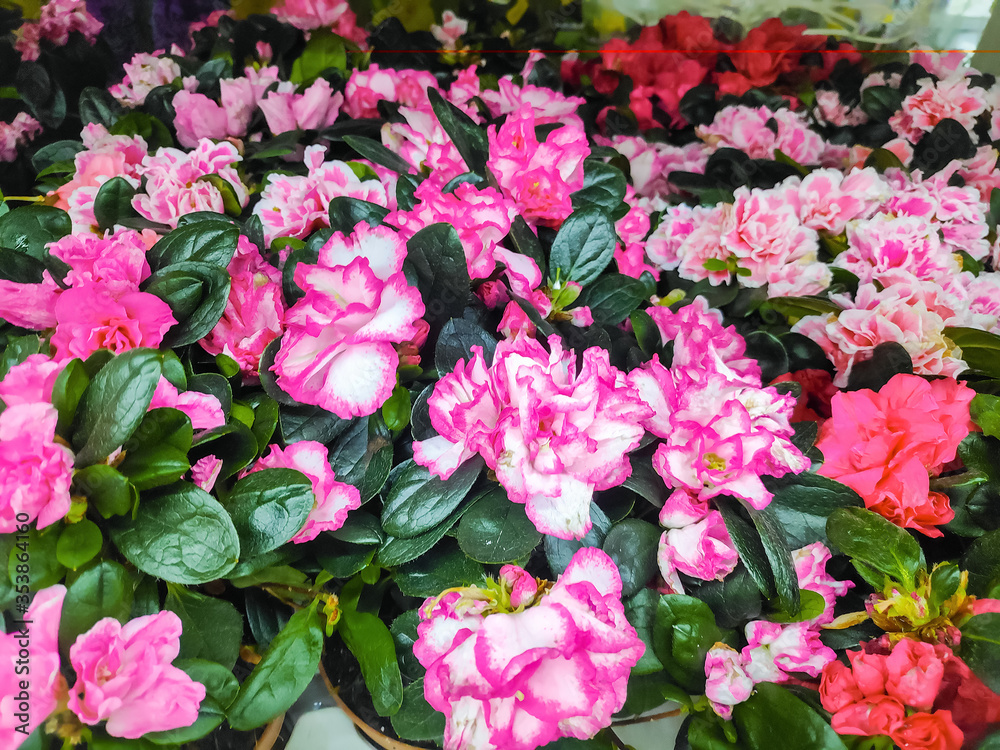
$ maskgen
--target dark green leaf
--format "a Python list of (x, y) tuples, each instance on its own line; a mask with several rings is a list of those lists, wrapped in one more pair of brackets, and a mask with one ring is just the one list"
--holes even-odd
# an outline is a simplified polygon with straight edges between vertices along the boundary
[(124, 111), (123, 107), (106, 89), (89, 86), (83, 89), (78, 102), (80, 117), (84, 124), (96, 123), (109, 128), (113, 126)]
[(71, 359), (57, 377), (52, 390), (52, 403), (59, 413), (57, 428), (57, 432), (63, 435), (68, 435), (80, 400), (90, 381), (80, 359)]
[(760, 534), (752, 523), (748, 522), (740, 512), (738, 503), (731, 497), (721, 496), (715, 501), (742, 562), (764, 596), (770, 598), (776, 595), (775, 580)]
[(41, 284), (46, 268), (45, 264), (27, 253), (0, 247), (0, 279), (22, 284)]
[(428, 99), (442, 127), (451, 139), (462, 158), (470, 170), (480, 174), (484, 173), (489, 156), (489, 147), (485, 130), (457, 107), (444, 99), (437, 89), (428, 88)]
[(734, 721), (739, 731), (740, 738), (748, 750), (773, 750), (778, 747), (784, 750), (848, 750), (843, 741), (824, 719), (804, 702), (779, 685), (764, 682), (757, 684), (753, 695), (746, 701), (734, 707)]
[(161, 355), (155, 350), (139, 348), (131, 350), (115, 357), (95, 375), (83, 393), (75, 422), (72, 440), (76, 455), (76, 466), (81, 467), (101, 461), (128, 439), (145, 416), (161, 374)]
[(126, 181), (124, 177), (116, 176), (104, 183), (100, 188), (94, 201), (94, 213), (99, 229), (106, 231), (123, 222), (122, 220), (135, 214), (132, 204), (132, 199), (135, 194), (136, 189)]
[(314, 606), (295, 612), (281, 631), (271, 642), (262, 659), (243, 683), (235, 700), (227, 712), (230, 725), (236, 730), (248, 730), (266, 723), (288, 709), (300, 696), (316, 674), (323, 648), (323, 626)]
[(606, 515), (596, 503), (591, 502), (590, 511), (590, 518), (593, 526), (588, 533), (580, 540), (566, 540), (546, 534), (543, 541), (546, 557), (550, 568), (554, 574), (559, 575), (566, 569), (576, 551), (583, 547), (602, 547), (612, 524)]
[(38, 260), (44, 260), (46, 253), (46, 245), (72, 233), (72, 221), (66, 212), (51, 206), (31, 205), (17, 208), (0, 217), (0, 247), (26, 254)]
[(424, 697), (423, 677), (404, 687), (402, 694), (402, 703), (398, 712), (390, 718), (394, 730), (401, 739), (416, 741), (435, 741), (442, 745), (445, 725), (445, 717), (430, 706)]
[(799, 613), (800, 605), (800, 590), (791, 555), (791, 551), (780, 523), (768, 508), (761, 510), (748, 508), (751, 519), (758, 531), (771, 569), (774, 577), (775, 585), (782, 609), (788, 614), (793, 616)]
[(407, 242), (407, 263), (415, 270), (421, 294), (428, 303), (424, 317), (434, 325), (442, 325), (448, 318), (461, 318), (469, 296), (470, 282), (464, 249), (455, 228), (447, 224), (432, 224), (416, 232)]
[(94, 464), (74, 473), (73, 480), (74, 493), (86, 496), (90, 505), (96, 508), (103, 518), (108, 518), (115, 515), (124, 515), (130, 512), (138, 499), (138, 492), (118, 470), (105, 464)]
[(572, 206), (576, 209), (591, 204), (610, 211), (616, 209), (624, 200), (627, 184), (624, 174), (619, 169), (600, 161), (589, 159), (584, 162), (584, 181), (581, 189), (571, 194)]
[(279, 410), (279, 426), (284, 442), (291, 443), (307, 440), (312, 440), (323, 443), (328, 443), (344, 432), (352, 424), (351, 420), (346, 420), (317, 406), (308, 406), (292, 407), (282, 406)]
[(645, 651), (639, 661), (632, 669), (631, 675), (641, 675), (654, 673), (663, 670), (663, 665), (655, 655), (653, 643), (653, 629), (659, 601), (659, 595), (651, 588), (643, 588), (631, 597), (623, 600), (624, 610), (626, 617), (646, 647)]
[(900, 582), (906, 587), (912, 587), (918, 571), (924, 565), (923, 554), (918, 543), (909, 533), (875, 513), (862, 508), (839, 508), (830, 514), (827, 524), (827, 536), (845, 554)]
[(243, 618), (237, 609), (227, 601), (188, 590), (181, 586), (169, 585), (164, 608), (177, 614), (182, 621), (183, 629), (181, 634), (179, 658), (196, 658), (216, 662), (230, 671), (238, 659), (243, 630)]
[(431, 475), (428, 469), (412, 462), (393, 483), (386, 497), (382, 517), (382, 525), (387, 533), (399, 538), (412, 538), (429, 530), (447, 518), (465, 498), (482, 469), (482, 460), (476, 459), (465, 462), (447, 481)]
[(962, 568), (969, 571), (969, 593), (979, 596), (986, 596), (993, 585), (1000, 581), (1000, 528), (987, 533), (972, 542), (962, 558)]
[(404, 595), (418, 597), (436, 596), (448, 588), (482, 583), (485, 577), (485, 571), (481, 565), (467, 557), (450, 539), (434, 553), (401, 566), (395, 574), (394, 579)]
[(606, 325), (617, 325), (627, 318), (647, 297), (645, 284), (641, 281), (621, 274), (606, 274), (599, 277), (595, 282), (584, 289), (579, 299), (579, 305), (590, 307), (595, 323)]
[(335, 231), (348, 235), (352, 233), (356, 225), (363, 221), (372, 227), (381, 225), (383, 221), (389, 212), (386, 208), (370, 202), (346, 196), (339, 196), (332, 199), (329, 206), (330, 227)]
[(827, 517), (837, 508), (848, 507), (863, 507), (863, 501), (853, 490), (843, 484), (811, 472), (795, 475), (787, 475), (781, 479), (765, 478), (765, 485), (774, 496), (768, 508), (783, 528), (789, 544), (796, 549), (818, 541), (830, 546), (826, 534)]
[(540, 543), (541, 535), (527, 516), (523, 505), (511, 502), (503, 488), (498, 487), (479, 498), (463, 516), (459, 524), (457, 538), (462, 551), (471, 558), (483, 563), (507, 563), (516, 561), (528, 555)]
[(613, 224), (607, 212), (597, 207), (589, 206), (573, 212), (560, 228), (553, 243), (550, 255), (549, 279), (564, 282), (575, 281), (585, 286), (594, 281), (612, 260), (617, 238)]
[(164, 338), (164, 346), (179, 347), (193, 343), (204, 337), (215, 327), (225, 310), (230, 291), (230, 277), (227, 271), (215, 264), (192, 261), (174, 262), (160, 269), (147, 282), (146, 291), (161, 298), (170, 306), (177, 324), (170, 328)]
[(962, 349), (962, 357), (972, 369), (989, 374), (994, 377), (1000, 377), (1000, 336), (983, 330), (960, 327), (950, 327), (944, 329), (944, 334), (957, 346)]
[(402, 175), (411, 174), (413, 169), (407, 162), (381, 144), (369, 138), (353, 135), (345, 135), (342, 140), (363, 157), (367, 159)]
[(222, 506), (208, 493), (190, 484), (180, 482), (169, 487), (157, 498), (144, 500), (142, 513), (134, 520), (119, 523), (112, 531), (112, 537), (121, 552), (131, 563), (144, 572), (174, 583), (199, 584), (217, 579), (233, 568), (240, 556), (239, 541), (233, 522)]
[(629, 597), (645, 586), (657, 571), (657, 548), (662, 530), (652, 524), (638, 519), (630, 518), (615, 525), (608, 533), (603, 544), (603, 549), (617, 565), (622, 579), (622, 597)]
[(491, 365), (494, 352), (498, 343), (496, 337), (481, 326), (465, 318), (452, 318), (445, 323), (440, 333), (435, 347), (434, 364), (440, 373), (453, 372), (459, 359), (469, 363), (472, 358), (471, 347), (476, 346), (481, 347), (484, 360), (487, 366)]
[(134, 583), (125, 568), (115, 562), (102, 561), (82, 572), (68, 587), (59, 624), (60, 649), (65, 653), (78, 636), (88, 630), (100, 620), (106, 617), (112, 617), (123, 623), (128, 620), (132, 606)]
[(205, 220), (178, 227), (157, 242), (147, 253), (147, 259), (153, 272), (184, 261), (203, 263), (223, 268), (227, 266), (234, 255), (240, 234), (238, 227), (220, 217), (216, 220)]
[(285, 468), (271, 468), (253, 472), (236, 482), (227, 500), (227, 507), (239, 538), (242, 559), (248, 559), (272, 550), (289, 541), (303, 526), (315, 503), (311, 481), (301, 472)]
[(678, 684), (694, 693), (700, 693), (703, 689), (705, 679), (704, 664), (707, 652), (718, 642), (722, 640), (722, 633), (716, 625), (713, 613), (706, 603), (692, 597), (681, 595), (665, 595), (660, 597), (654, 621), (653, 636), (654, 652), (667, 671)]
[(518, 215), (513, 219), (509, 236), (517, 252), (534, 260), (544, 278), (547, 268), (546, 259), (540, 243), (535, 233), (528, 225), (522, 216)]

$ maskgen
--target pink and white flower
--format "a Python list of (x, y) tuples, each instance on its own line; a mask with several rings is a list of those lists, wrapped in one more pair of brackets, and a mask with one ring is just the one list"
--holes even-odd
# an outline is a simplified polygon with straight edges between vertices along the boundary
[[(818, 164), (824, 149), (824, 142), (820, 135), (809, 128), (804, 114), (785, 109), (772, 110), (766, 107), (727, 106), (717, 113), (711, 124), (696, 128), (697, 135), (714, 150), (721, 148), (734, 148), (744, 152), (752, 159), (773, 159), (775, 150), (779, 150), (800, 164)], [(768, 125), (774, 123), (774, 130)]]
[[(423, 604), (414, 654), (427, 669), (423, 691), (428, 702), (447, 717), (444, 747), (449, 750), (475, 747), (482, 750), (531, 750), (561, 737), (588, 739), (610, 724), (612, 715), (624, 705), (629, 674), (645, 648), (625, 616), (621, 600), (621, 578), (612, 560), (598, 548), (583, 548), (576, 552), (568, 567), (545, 594), (536, 585), (533, 596), (530, 576), (515, 566), (506, 566), (500, 580), (485, 590), (475, 587), (452, 590)], [(517, 609), (490, 609), (489, 598), (506, 591), (505, 598), (521, 602)]]
[(413, 339), (419, 332), (414, 323), (424, 314), (424, 305), (417, 288), (410, 286), (401, 270), (406, 253), (405, 244), (390, 227), (372, 227), (362, 221), (348, 238), (338, 232), (321, 248), (317, 265), (299, 264), (295, 271), (295, 281), (306, 293), (286, 314), (286, 330), (274, 366), (278, 386), (300, 402), (318, 405), (344, 418), (372, 414), (387, 400), (395, 385), (399, 358), (394, 345)]
[(458, 16), (452, 10), (445, 10), (442, 14), (442, 25), (432, 24), (430, 30), (434, 36), (442, 45), (444, 49), (453, 50), (457, 49), (457, 41), (468, 31), (469, 21)]
[(164, 50), (157, 50), (151, 54), (140, 52), (135, 54), (130, 61), (124, 64), (125, 76), (121, 82), (112, 86), (109, 91), (117, 100), (126, 106), (133, 107), (142, 105), (150, 92), (157, 87), (170, 84), (183, 74), (177, 62), (169, 57), (164, 56)]
[(723, 643), (718, 643), (706, 654), (705, 669), (706, 679), (705, 694), (716, 714), (727, 720), (732, 717), (732, 707), (747, 700), (753, 692), (754, 680), (747, 673), (741, 653)]
[(294, 84), (280, 82), (277, 89), (272, 91), (259, 101), (259, 106), (265, 117), (269, 128), (274, 135), (294, 130), (319, 130), (330, 126), (337, 120), (344, 97), (342, 93), (333, 91), (329, 83), (324, 78), (319, 78), (301, 93), (296, 93)]
[(382, 100), (398, 103), (406, 108), (429, 109), (430, 105), (426, 92), (428, 88), (438, 89), (437, 79), (428, 71), (409, 69), (381, 69), (377, 63), (373, 63), (365, 70), (353, 70), (345, 88), (345, 111), (351, 118), (379, 118), (377, 103)]
[(23, 60), (29, 61), (38, 59), (40, 52), (39, 42), (46, 39), (58, 47), (65, 46), (69, 41), (70, 33), (81, 33), (90, 44), (94, 43), (103, 26), (101, 22), (87, 11), (85, 0), (48, 0), (41, 8), (39, 21), (27, 21), (15, 33), (15, 49), (20, 53)]
[(844, 596), (855, 584), (850, 580), (838, 581), (826, 572), (826, 566), (832, 556), (830, 550), (820, 542), (815, 542), (792, 552), (792, 557), (800, 589), (813, 591), (822, 595), (826, 606), (821, 614), (809, 622), (815, 626), (826, 624), (834, 621), (834, 608), (837, 597)]
[(194, 430), (211, 429), (225, 424), (225, 415), (219, 400), (213, 395), (196, 391), (186, 391), (182, 393), (165, 378), (161, 376), (153, 395), (149, 409), (164, 408), (172, 408), (180, 411), (190, 418)]
[(813, 677), (818, 677), (824, 666), (837, 659), (835, 652), (821, 642), (819, 632), (806, 622), (798, 622), (786, 625), (764, 621), (754, 621), (746, 624), (745, 633), (748, 644), (741, 652), (746, 664), (746, 672), (756, 682), (787, 682), (794, 673), (803, 673)]
[(29, 114), (20, 111), (14, 118), (12, 122), (0, 122), (0, 162), (11, 162), (17, 159), (19, 151), (43, 131), (42, 125)]
[(302, 528), (289, 541), (298, 544), (311, 541), (322, 531), (331, 531), (341, 528), (346, 521), (349, 511), (361, 506), (360, 492), (356, 487), (336, 481), (336, 476), (330, 466), (327, 447), (315, 441), (307, 440), (294, 443), (284, 449), (272, 444), (269, 454), (261, 457), (252, 468), (244, 472), (243, 476), (268, 468), (290, 468), (301, 472), (311, 481), (315, 498), (314, 506)]
[(257, 105), (257, 97), (250, 79), (245, 77), (220, 80), (220, 103), (203, 94), (181, 90), (174, 95), (172, 103), (176, 113), (174, 124), (180, 144), (189, 149), (197, 147), (201, 139), (221, 140), (245, 136), (250, 121)]
[(918, 91), (904, 98), (900, 110), (889, 119), (889, 124), (896, 133), (914, 143), (919, 141), (925, 133), (932, 131), (937, 124), (946, 119), (954, 120), (971, 132), (975, 124), (976, 118), (986, 110), (985, 90), (970, 84), (970, 80), (959, 75), (955, 75), (942, 80), (922, 79)]
[(675, 571), (702, 580), (722, 580), (734, 570), (740, 559), (720, 513), (712, 509), (701, 519), (690, 524), (663, 532), (658, 547), (657, 560), (664, 579), (669, 581), (671, 573)]

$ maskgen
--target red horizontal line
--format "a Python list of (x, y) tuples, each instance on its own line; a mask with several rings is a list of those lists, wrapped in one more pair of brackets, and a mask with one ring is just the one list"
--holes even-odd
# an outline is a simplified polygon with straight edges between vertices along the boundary
[[(734, 52), (749, 53), (767, 53), (780, 52), (801, 54), (819, 52), (830, 54), (848, 54), (855, 51), (867, 54), (893, 54), (917, 52), (922, 53), (998, 53), (1000, 50), (972, 49), (937, 50), (885, 49), (871, 50), (828, 50), (820, 48), (799, 49), (708, 50), (684, 49), (567, 49), (539, 50), (535, 49), (487, 50), (473, 50), (457, 51), (463, 54), (506, 54), (540, 52), (544, 54), (588, 53), (635, 54), (709, 54)], [(377, 49), (371, 51), (372, 54), (383, 53), (441, 53), (456, 54), (455, 50), (431, 49)]]

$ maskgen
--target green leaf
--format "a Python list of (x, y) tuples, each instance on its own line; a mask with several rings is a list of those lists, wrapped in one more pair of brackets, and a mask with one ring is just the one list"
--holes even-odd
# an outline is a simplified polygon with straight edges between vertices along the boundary
[(643, 588), (632, 596), (623, 600), (624, 612), (628, 621), (636, 631), (646, 648), (640, 660), (632, 668), (631, 675), (644, 675), (661, 671), (664, 667), (655, 654), (653, 642), (653, 630), (655, 617), (659, 602), (659, 596), (652, 588)]
[(811, 472), (777, 478), (764, 477), (767, 489), (774, 494), (768, 509), (784, 530), (785, 536), (790, 546), (797, 549), (818, 541), (830, 546), (826, 533), (827, 517), (836, 509), (846, 507), (863, 507), (863, 501), (855, 491), (843, 484)]
[(358, 487), (362, 503), (369, 501), (382, 489), (390, 472), (394, 450), (391, 436), (380, 415), (376, 414), (355, 421), (339, 439), (329, 453), (329, 461), (337, 480)]
[(464, 318), (452, 318), (445, 323), (438, 337), (434, 354), (434, 365), (440, 373), (453, 372), (459, 360), (464, 360), (467, 364), (472, 358), (472, 346), (478, 346), (482, 348), (483, 357), (487, 365), (490, 365), (498, 342), (495, 336), (480, 325)]
[(961, 583), (961, 569), (953, 563), (944, 563), (935, 567), (931, 574), (930, 603), (932, 607), (937, 608), (957, 591)]
[(442, 127), (451, 139), (462, 158), (470, 170), (478, 174), (485, 172), (489, 154), (489, 147), (485, 129), (476, 123), (456, 106), (445, 100), (437, 89), (429, 88), (427, 93), (431, 105)]
[(944, 335), (962, 350), (962, 357), (972, 369), (988, 374), (994, 377), (1000, 377), (1000, 336), (983, 330), (963, 327), (949, 327), (944, 329)]
[(518, 215), (513, 219), (509, 236), (515, 249), (521, 254), (533, 259), (544, 277), (547, 267), (546, 256), (536, 234), (528, 225), (522, 216)]
[(81, 573), (68, 587), (59, 624), (59, 640), (61, 650), (65, 653), (80, 634), (84, 633), (104, 617), (112, 617), (124, 624), (129, 618), (133, 600), (134, 582), (123, 566), (111, 561), (102, 561)]
[(448, 539), (449, 544), (444, 544), (433, 555), (429, 555), (401, 566), (393, 577), (404, 596), (427, 597), (434, 596), (451, 587), (469, 585), (483, 582), (485, 575), (483, 566), (469, 558)]
[(654, 653), (674, 680), (693, 693), (702, 693), (705, 681), (704, 664), (707, 653), (723, 636), (722, 631), (716, 626), (714, 616), (707, 604), (698, 599), (683, 595), (665, 595), (660, 597), (655, 616), (653, 631)]
[(579, 299), (579, 305), (589, 307), (596, 323), (604, 325), (617, 325), (627, 318), (647, 298), (645, 285), (641, 280), (615, 273), (602, 275), (595, 282), (584, 289)]
[(422, 677), (403, 688), (400, 710), (391, 717), (391, 723), (394, 730), (401, 739), (415, 741), (433, 741), (443, 745), (443, 734), (445, 726), (445, 716), (431, 707), (424, 697), (424, 683)]
[(235, 252), (239, 237), (239, 228), (220, 217), (215, 220), (204, 220), (178, 227), (159, 240), (147, 253), (147, 259), (151, 268), (155, 272), (166, 267), (185, 261), (203, 263), (222, 268), (227, 267)]
[(301, 55), (293, 62), (289, 78), (291, 82), (298, 84), (310, 83), (322, 75), (324, 71), (334, 68), (342, 72), (346, 71), (347, 65), (347, 59), (346, 50), (343, 39), (328, 29), (321, 28), (313, 31)]
[(572, 208), (577, 209), (590, 204), (611, 211), (617, 209), (624, 199), (626, 191), (627, 182), (623, 173), (618, 169), (599, 160), (587, 159), (584, 163), (584, 180), (582, 188), (571, 194)]
[(118, 470), (105, 464), (95, 464), (73, 473), (73, 493), (85, 496), (92, 507), (96, 508), (103, 518), (109, 518), (115, 515), (124, 515), (130, 512), (138, 499), (138, 492)]
[(760, 535), (762, 544), (774, 577), (775, 585), (782, 609), (788, 614), (794, 616), (800, 612), (800, 590), (789, 546), (780, 523), (768, 509), (759, 510), (748, 508), (751, 519)]
[(227, 500), (227, 507), (239, 538), (242, 559), (248, 559), (272, 550), (289, 541), (303, 526), (316, 501), (310, 480), (301, 472), (286, 468), (269, 468), (251, 473), (236, 482)]
[(405, 539), (387, 536), (384, 541), (378, 549), (378, 562), (383, 567), (394, 567), (414, 560), (424, 554), (440, 541), (472, 506), (476, 500), (465, 500), (456, 511), (438, 525), (426, 532), (415, 537)]
[(763, 595), (770, 598), (776, 595), (776, 591), (774, 575), (759, 531), (741, 515), (739, 504), (731, 497), (720, 496), (716, 502), (730, 536), (743, 564)]
[(905, 166), (896, 154), (884, 148), (876, 148), (867, 156), (864, 163), (864, 167), (874, 167), (881, 175), (888, 169), (893, 168), (905, 170)]
[(839, 313), (842, 309), (834, 303), (826, 299), (817, 297), (781, 297), (769, 299), (762, 307), (772, 309), (786, 317), (791, 322), (810, 315), (827, 315), (831, 313)]
[(345, 610), (342, 614), (339, 632), (345, 644), (358, 661), (376, 711), (381, 716), (392, 716), (400, 709), (403, 699), (402, 680), (396, 656), (394, 640), (387, 627), (379, 617), (369, 613)]
[(17, 208), (0, 217), (0, 247), (26, 254), (37, 260), (45, 260), (46, 245), (72, 233), (72, 223), (68, 213), (55, 207), (34, 204)]
[(1000, 691), (1000, 613), (990, 613), (972, 616), (961, 628), (962, 637), (960, 655), (976, 675), (994, 692)]
[(46, 266), (44, 262), (34, 258), (26, 253), (0, 247), (0, 279), (22, 284), (38, 284), (42, 282)]
[(91, 560), (97, 555), (103, 545), (103, 539), (100, 528), (94, 523), (86, 518), (77, 523), (66, 526), (60, 535), (56, 547), (56, 556), (60, 564), (71, 570), (75, 570)]
[(874, 512), (861, 508), (842, 508), (831, 512), (827, 524), (827, 536), (845, 554), (900, 582), (908, 589), (914, 584), (918, 570), (925, 565), (919, 544), (911, 535)]
[(455, 228), (447, 224), (431, 224), (417, 232), (407, 241), (407, 263), (416, 273), (419, 290), (425, 300), (433, 300), (434, 304), (429, 305), (424, 317), (433, 325), (441, 325), (450, 318), (460, 318), (464, 312), (469, 295), (470, 281), (464, 249)]
[(94, 201), (94, 214), (100, 231), (106, 231), (113, 228), (117, 224), (121, 224), (123, 219), (132, 217), (135, 213), (131, 203), (136, 191), (122, 176), (116, 176), (101, 185)]
[(466, 496), (482, 470), (482, 460), (477, 459), (468, 461), (458, 468), (447, 481), (431, 474), (427, 468), (411, 462), (395, 480), (386, 496), (382, 516), (382, 526), (387, 533), (398, 538), (411, 538), (429, 530), (447, 518), (459, 505)]
[(979, 596), (986, 596), (991, 588), (996, 582), (1000, 582), (1000, 528), (987, 533), (972, 542), (962, 558), (961, 567), (969, 571), (969, 593)]
[(102, 125), (108, 128), (112, 127), (124, 111), (123, 106), (105, 89), (87, 85), (81, 92), (78, 102), (80, 117), (84, 125), (94, 123)]
[(230, 725), (236, 730), (248, 730), (263, 725), (288, 709), (300, 696), (316, 674), (323, 648), (323, 625), (314, 605), (296, 612), (278, 635), (274, 637), (263, 657), (240, 687), (239, 693), (227, 712)]
[(0, 353), (0, 379), (4, 378), (12, 367), (23, 362), (32, 354), (38, 353), (40, 343), (38, 335), (32, 334), (22, 336), (7, 337), (6, 345)]
[(57, 129), (67, 117), (67, 106), (65, 94), (58, 81), (52, 79), (44, 66), (38, 62), (23, 60), (16, 68), (16, 82), (17, 90), (30, 113), (45, 126)]
[(211, 263), (188, 261), (181, 261), (163, 267), (146, 281), (145, 291), (158, 297), (169, 305), (177, 323), (169, 329), (164, 338), (164, 346), (179, 347), (196, 342), (205, 336), (215, 327), (225, 310), (229, 297), (231, 284), (228, 272), (223, 268)]
[(200, 433), (194, 444), (199, 456), (211, 453), (222, 458), (223, 462), (220, 478), (228, 478), (249, 465), (259, 453), (257, 444), (249, 428), (239, 420), (231, 420), (226, 424)]
[(331, 547), (321, 544), (315, 552), (316, 559), (325, 571), (335, 578), (340, 579), (350, 578), (371, 564), (377, 550), (377, 544), (356, 544), (345, 542), (339, 542)]
[(540, 542), (541, 536), (527, 516), (523, 505), (512, 502), (502, 487), (497, 487), (475, 501), (459, 522), (457, 538), (462, 551), (473, 560), (484, 563), (511, 563), (526, 557)]
[(645, 586), (657, 571), (656, 553), (661, 531), (657, 526), (638, 519), (628, 518), (615, 525), (608, 533), (603, 544), (603, 549), (617, 565), (622, 581), (622, 597), (629, 597)]
[(78, 359), (71, 359), (57, 377), (53, 385), (52, 394), (52, 403), (59, 413), (57, 427), (57, 432), (64, 435), (68, 435), (80, 400), (90, 381), (83, 366), (83, 362)]
[(889, 86), (871, 86), (862, 91), (860, 108), (874, 120), (879, 121), (886, 121), (901, 108), (903, 96), (900, 91)]
[(383, 404), (380, 410), (384, 422), (391, 431), (397, 435), (409, 425), (411, 413), (410, 393), (404, 385), (396, 385), (390, 396)]
[(352, 233), (356, 225), (364, 221), (371, 227), (380, 226), (388, 214), (388, 209), (371, 202), (345, 196), (339, 196), (332, 199), (329, 205), (329, 211), (330, 227), (335, 231), (348, 235)]
[(201, 584), (221, 577), (235, 566), (240, 556), (239, 540), (233, 523), (226, 511), (210, 494), (191, 484), (180, 482), (167, 488), (156, 498), (144, 499), (142, 512), (133, 520), (120, 523), (112, 529), (112, 537), (121, 552), (131, 563), (144, 572), (170, 582), (186, 584)]
[(715, 615), (717, 624), (721, 627), (742, 628), (747, 621), (760, 619), (762, 608), (762, 598), (760, 590), (744, 565), (741, 564), (721, 581), (707, 581), (699, 585), (692, 593), (710, 606)]
[(161, 374), (161, 356), (156, 350), (140, 348), (128, 351), (112, 359), (93, 377), (83, 394), (74, 425), (72, 441), (76, 454), (76, 467), (82, 467), (102, 461), (129, 438), (145, 416)]
[(363, 157), (373, 162), (402, 175), (412, 174), (413, 169), (406, 161), (380, 143), (369, 138), (355, 135), (345, 135), (342, 140)]
[(972, 418), (982, 429), (985, 435), (996, 438), (1000, 438), (1000, 397), (987, 394), (978, 394), (970, 404), (970, 413)]
[(769, 620), (780, 623), (788, 623), (805, 621), (814, 619), (824, 612), (826, 605), (822, 595), (814, 591), (803, 589), (799, 591), (800, 606), (797, 613), (793, 614), (783, 611), (768, 615)]
[(561, 226), (553, 242), (550, 257), (549, 279), (558, 279), (563, 282), (573, 280), (585, 286), (597, 279), (612, 260), (617, 239), (613, 223), (607, 212), (597, 207), (589, 206), (572, 213)]
[(238, 659), (243, 631), (243, 617), (233, 605), (225, 600), (208, 596), (170, 584), (164, 605), (164, 609), (174, 612), (180, 617), (183, 628), (180, 639), (179, 658), (203, 659), (218, 663), (228, 670), (232, 669)]
[(757, 684), (753, 695), (746, 701), (735, 706), (733, 719), (739, 732), (740, 739), (748, 750), (773, 750), (778, 747), (784, 750), (848, 750), (843, 741), (824, 719), (804, 702), (779, 685), (765, 682)]

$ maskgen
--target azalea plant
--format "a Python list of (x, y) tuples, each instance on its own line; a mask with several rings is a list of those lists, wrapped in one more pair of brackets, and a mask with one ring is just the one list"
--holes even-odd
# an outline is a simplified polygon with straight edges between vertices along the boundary
[(890, 60), (771, 18), (752, 30), (682, 12), (589, 55), (525, 52), (554, 27), (552, 8), (454, 7), (427, 32), (410, 32), (394, 17), (365, 30), (345, 1), (286, 0), (266, 16), (218, 12), (192, 25), (187, 46), (141, 52), (113, 73), (99, 21), (80, 0), (49, 0), (36, 21), (0, 16), (0, 190), (0, 544), (9, 566), (0, 578), (3, 748), (266, 747), (309, 684), (319, 680), (377, 745), (509, 750), (624, 747), (615, 727), (654, 716), (682, 716), (678, 748), (964, 748), (1000, 746), (1000, 258), (999, 86), (952, 55), (917, 52)]

